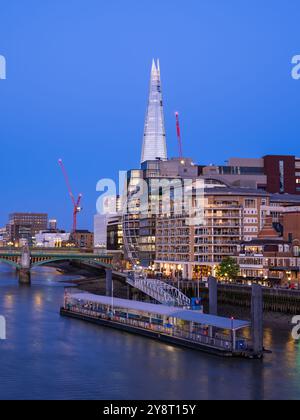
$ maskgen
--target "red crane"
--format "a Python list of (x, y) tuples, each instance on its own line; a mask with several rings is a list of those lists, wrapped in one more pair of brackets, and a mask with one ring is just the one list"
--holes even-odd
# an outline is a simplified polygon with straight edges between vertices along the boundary
[(69, 179), (68, 174), (63, 163), (62, 158), (61, 160), (60, 158), (58, 162), (62, 170), (65, 180), (72, 202), (73, 206), (73, 220), (72, 233), (75, 233), (77, 229), (77, 216), (82, 210), (81, 206), (80, 208), (80, 203), (82, 198), (82, 194), (79, 194), (78, 198), (76, 200), (72, 191)]
[(179, 113), (177, 112), (175, 113), (176, 121), (176, 129), (178, 142), (179, 152), (179, 158), (182, 159), (183, 157), (182, 143), (181, 132), (179, 118)]

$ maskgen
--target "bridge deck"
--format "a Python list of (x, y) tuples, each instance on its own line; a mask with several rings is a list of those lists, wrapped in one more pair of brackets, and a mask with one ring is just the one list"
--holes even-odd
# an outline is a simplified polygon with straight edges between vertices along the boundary
[[(56, 251), (31, 250), (30, 255), (31, 267), (42, 265), (52, 262), (59, 261), (69, 261), (73, 260), (82, 261), (93, 261), (95, 264), (103, 266), (105, 268), (112, 268), (112, 257), (107, 255), (103, 255), (83, 252), (73, 250), (69, 251)], [(20, 267), (20, 261), (23, 254), (21, 250), (13, 250), (0, 250), (0, 262), (4, 262), (17, 267)]]

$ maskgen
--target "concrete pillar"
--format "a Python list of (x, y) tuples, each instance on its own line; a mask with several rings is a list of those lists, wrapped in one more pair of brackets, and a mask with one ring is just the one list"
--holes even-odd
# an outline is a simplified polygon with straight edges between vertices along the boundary
[(192, 264), (188, 264), (188, 280), (193, 280), (193, 266)]
[(20, 263), (19, 276), (19, 283), (24, 284), (30, 284), (31, 280), (30, 270), (31, 264), (31, 260), (30, 251), (28, 245), (27, 245), (23, 247), (22, 252)]
[(183, 280), (187, 280), (188, 278), (188, 268), (187, 264), (184, 264), (183, 267)]
[(209, 288), (209, 311), (210, 315), (217, 315), (218, 313), (218, 300), (217, 289), (217, 279), (214, 277), (210, 276), (208, 280)]
[(262, 287), (259, 285), (253, 285), (252, 288), (251, 312), (252, 320), (252, 334), (253, 350), (255, 355), (260, 355), (263, 350), (263, 298)]
[(31, 283), (31, 276), (30, 269), (22, 269), (22, 267), (19, 271), (19, 283), (22, 284), (30, 285)]
[(234, 330), (232, 330), (232, 350), (235, 351), (236, 349), (236, 331)]
[(110, 269), (106, 269), (106, 296), (112, 296), (112, 287), (113, 289), (112, 280), (112, 270)]

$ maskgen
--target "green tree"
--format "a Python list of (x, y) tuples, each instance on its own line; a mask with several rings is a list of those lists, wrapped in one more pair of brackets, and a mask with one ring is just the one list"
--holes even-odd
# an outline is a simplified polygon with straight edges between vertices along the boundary
[(232, 280), (236, 279), (239, 273), (240, 269), (240, 268), (235, 259), (231, 257), (227, 257), (226, 256), (216, 270), (216, 275), (218, 279), (225, 279)]

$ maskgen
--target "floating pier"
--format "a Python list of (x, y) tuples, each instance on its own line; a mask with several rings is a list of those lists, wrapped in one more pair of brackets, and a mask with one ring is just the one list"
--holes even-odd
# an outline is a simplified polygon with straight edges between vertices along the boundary
[(95, 295), (73, 289), (66, 289), (64, 301), (64, 305), (61, 309), (61, 315), (87, 321), (96, 324), (141, 335), (167, 343), (228, 357), (236, 357), (259, 358), (263, 356), (263, 351), (255, 351), (250, 341), (240, 335), (241, 331), (251, 326), (251, 322), (204, 314), (198, 311), (171, 306)]

